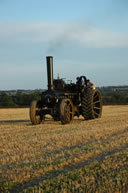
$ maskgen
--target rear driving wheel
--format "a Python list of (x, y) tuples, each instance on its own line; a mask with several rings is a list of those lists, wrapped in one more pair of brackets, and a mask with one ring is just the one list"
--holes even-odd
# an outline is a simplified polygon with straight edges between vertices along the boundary
[(32, 102), (30, 106), (30, 119), (32, 123), (32, 124), (37, 125), (35, 124), (40, 124), (44, 119), (44, 115), (41, 115), (40, 112), (41, 108), (40, 110), (39, 105), (37, 100), (36, 100), (32, 101)]
[(72, 120), (74, 116), (74, 108), (71, 100), (69, 99), (64, 99), (61, 101), (60, 108), (60, 119), (62, 124), (65, 124), (70, 123), (71, 119)]
[(91, 119), (100, 118), (102, 113), (102, 101), (100, 91), (96, 89), (90, 89), (88, 90), (83, 94), (82, 99), (82, 113), (85, 119), (87, 120)]

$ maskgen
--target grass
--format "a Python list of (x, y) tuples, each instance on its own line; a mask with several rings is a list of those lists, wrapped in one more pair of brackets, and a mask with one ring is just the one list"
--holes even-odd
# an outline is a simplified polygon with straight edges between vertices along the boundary
[(64, 192), (68, 193), (77, 192), (128, 192), (128, 106), (103, 106), (103, 115), (101, 119), (92, 120), (88, 121), (84, 121), (82, 117), (74, 119), (72, 123), (67, 125), (61, 125), (60, 122), (56, 122), (47, 118), (44, 124), (33, 126), (29, 120), (29, 109), (0, 109), (0, 188), (0, 192), (59, 192)]

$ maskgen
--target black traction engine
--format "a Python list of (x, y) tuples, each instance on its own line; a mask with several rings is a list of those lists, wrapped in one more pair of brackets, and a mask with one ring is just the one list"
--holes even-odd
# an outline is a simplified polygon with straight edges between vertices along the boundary
[(102, 100), (101, 95), (99, 90), (95, 88), (93, 84), (84, 76), (77, 77), (76, 83), (72, 83), (66, 84), (64, 80), (58, 77), (57, 79), (53, 79), (53, 58), (52, 56), (48, 56), (47, 58), (46, 56), (47, 66), (48, 88), (49, 89), (43, 92), (42, 92), (40, 100), (33, 100), (30, 106), (30, 119), (33, 125), (39, 124), (45, 120), (45, 115), (48, 114), (52, 116), (55, 121), (61, 121), (62, 124), (66, 124), (70, 122), (74, 117), (75, 116), (79, 117), (81, 115), (83, 116), (85, 120), (95, 119), (96, 118), (100, 118), (102, 113)]

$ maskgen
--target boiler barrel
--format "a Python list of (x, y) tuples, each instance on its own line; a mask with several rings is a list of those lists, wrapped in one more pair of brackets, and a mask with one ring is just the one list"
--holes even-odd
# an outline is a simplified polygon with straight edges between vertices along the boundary
[(48, 90), (53, 90), (53, 57), (52, 56), (48, 56), (46, 57), (47, 67), (47, 72), (48, 86)]

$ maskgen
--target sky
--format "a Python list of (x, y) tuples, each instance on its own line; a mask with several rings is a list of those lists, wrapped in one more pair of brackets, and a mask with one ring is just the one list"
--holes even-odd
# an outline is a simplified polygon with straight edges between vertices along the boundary
[(89, 79), (97, 86), (109, 86), (128, 85), (128, 15), (128, 0), (49, 0), (0, 0), (0, 90), (27, 89), (47, 89), (47, 79), (46, 56), (53, 56), (53, 62), (54, 78), (56, 78), (59, 72), (61, 78), (75, 82), (77, 76), (85, 75)]

